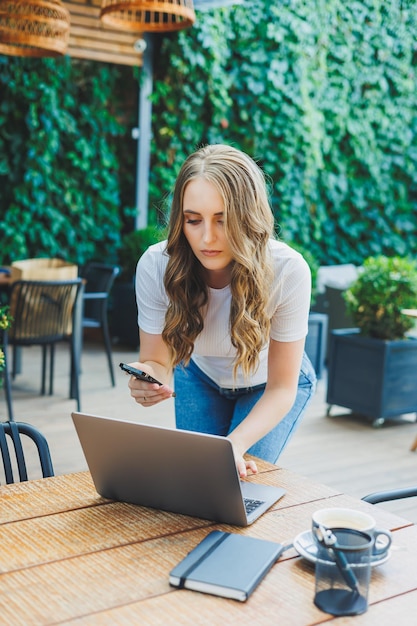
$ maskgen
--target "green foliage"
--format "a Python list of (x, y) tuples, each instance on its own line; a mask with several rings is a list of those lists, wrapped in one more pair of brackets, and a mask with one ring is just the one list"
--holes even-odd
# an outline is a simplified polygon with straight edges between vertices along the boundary
[(297, 242), (308, 248), (321, 264), (353, 262), (359, 266), (367, 256), (380, 254), (405, 256), (417, 248), (417, 81), (415, 31), (417, 20), (416, 1), (334, 0), (283, 0), (278, 3), (265, 0), (254, 0), (249, 3), (198, 15), (194, 28), (164, 39), (158, 52), (154, 90), (153, 147), (151, 190), (152, 204), (156, 205), (169, 194), (182, 160), (199, 145), (209, 142), (233, 143), (257, 159), (271, 179), (271, 202), (283, 239)]
[(121, 222), (120, 213), (120, 174), (126, 161), (119, 147), (120, 138), (127, 133), (126, 126), (117, 119), (121, 114), (121, 102), (115, 97), (124, 75), (121, 69), (103, 64), (72, 61), (68, 58), (60, 59), (26, 59), (0, 56), (0, 88), (2, 92), (0, 107), (0, 184), (2, 199), (0, 208), (1, 262), (5, 263), (22, 258), (42, 256), (59, 256), (81, 264), (92, 258), (114, 260), (120, 239)]
[[(159, 223), (181, 164), (188, 155), (203, 143), (225, 142), (241, 148), (257, 160), (269, 177), (271, 202), (281, 237), (306, 248), (320, 264), (349, 263), (360, 265), (367, 256), (407, 256), (417, 249), (417, 49), (416, 44), (417, 0), (279, 0), (253, 0), (234, 7), (198, 12), (194, 27), (167, 35), (155, 36), (152, 148), (150, 183), (150, 224)], [(60, 256), (81, 264), (91, 259), (116, 261), (122, 234), (133, 229), (134, 181), (135, 146), (129, 131), (136, 124), (134, 71), (130, 68), (68, 59), (29, 59), (0, 56), (0, 241), (0, 262), (5, 263), (28, 256)]]
[(376, 256), (365, 259), (363, 269), (356, 280), (344, 294), (348, 313), (352, 316), (354, 324), (360, 328), (361, 334), (371, 337), (390, 340), (403, 338), (406, 332), (413, 328), (414, 322), (412, 318), (401, 313), (402, 309), (415, 308), (417, 300), (417, 263), (413, 260), (397, 257)]
[(139, 259), (149, 246), (166, 238), (166, 230), (157, 226), (149, 226), (148, 228), (133, 231), (122, 238), (122, 243), (119, 252), (119, 259), (122, 269), (120, 277), (121, 280), (131, 280), (135, 273), (137, 263)]
[(9, 328), (12, 321), (12, 318), (9, 312), (9, 306), (7, 305), (3, 305), (1, 306), (0, 307), (0, 331), (3, 331), (8, 329)]

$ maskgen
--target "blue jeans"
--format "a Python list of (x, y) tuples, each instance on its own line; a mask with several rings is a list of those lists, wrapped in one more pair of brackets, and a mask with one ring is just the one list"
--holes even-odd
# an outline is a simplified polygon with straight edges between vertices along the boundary
[[(265, 384), (243, 389), (232, 390), (219, 387), (215, 382), (202, 372), (192, 360), (187, 367), (179, 366), (175, 368), (174, 375), (176, 396), (175, 401), (175, 408), (176, 428), (225, 436), (235, 429), (238, 424), (243, 421), (263, 394), (265, 388)], [(294, 433), (306, 408), (315, 392), (316, 384), (316, 376), (312, 365), (306, 354), (304, 354), (299, 378), (297, 395), (293, 407), (281, 421), (266, 435), (249, 449), (248, 453), (270, 462), (274, 464)]]

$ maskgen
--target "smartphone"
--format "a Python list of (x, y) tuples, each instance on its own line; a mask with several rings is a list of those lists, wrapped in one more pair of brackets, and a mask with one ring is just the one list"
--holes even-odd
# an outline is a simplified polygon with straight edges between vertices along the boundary
[(124, 363), (120, 363), (119, 366), (122, 370), (138, 379), (151, 383), (155, 383), (161, 386), (164, 384), (162, 383), (151, 376), (144, 371), (139, 370)]

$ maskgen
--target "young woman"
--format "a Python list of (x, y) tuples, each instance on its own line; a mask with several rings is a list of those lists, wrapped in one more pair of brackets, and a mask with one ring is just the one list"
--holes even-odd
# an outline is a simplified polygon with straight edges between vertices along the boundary
[(167, 241), (151, 246), (139, 260), (136, 278), (140, 348), (139, 362), (133, 364), (165, 384), (160, 386), (131, 378), (129, 384), (131, 394), (136, 402), (147, 408), (173, 396), (171, 377), (174, 370), (176, 424), (178, 428), (227, 436), (232, 443), (237, 467), (241, 476), (257, 471), (256, 463), (243, 457), (246, 452), (274, 463), (294, 431), (315, 389), (315, 373), (304, 351), (311, 292), (310, 270), (301, 255), (285, 244), (274, 239), (274, 222), (263, 172), (251, 158), (233, 147), (225, 145), (209, 145), (189, 156), (180, 170), (174, 189)]

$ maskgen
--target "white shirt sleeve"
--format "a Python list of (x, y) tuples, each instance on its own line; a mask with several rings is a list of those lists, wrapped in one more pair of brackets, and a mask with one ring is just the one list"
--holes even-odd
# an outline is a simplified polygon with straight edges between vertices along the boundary
[(147, 251), (142, 255), (137, 264), (135, 285), (136, 289), (136, 297), (138, 309), (138, 325), (144, 331), (150, 334), (161, 334), (164, 327), (165, 315), (168, 305), (168, 300), (163, 283), (166, 266), (168, 261), (168, 257), (165, 253), (166, 241), (155, 244), (149, 247)]
[(287, 342), (296, 341), (305, 337), (308, 331), (308, 316), (310, 308), (311, 292), (311, 274), (309, 266), (300, 254), (285, 244), (273, 241), (271, 244), (275, 268), (275, 280), (271, 296), (270, 305), (274, 308), (271, 312), (271, 338), (277, 341)]

